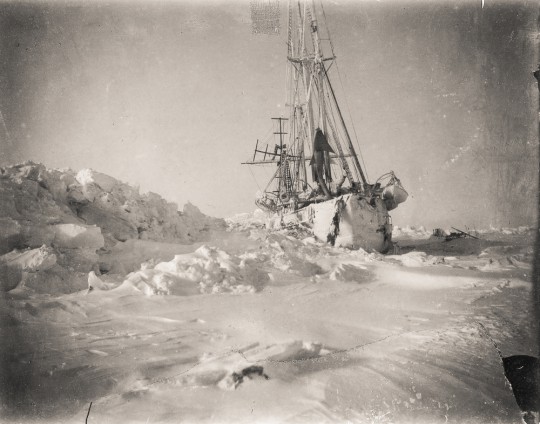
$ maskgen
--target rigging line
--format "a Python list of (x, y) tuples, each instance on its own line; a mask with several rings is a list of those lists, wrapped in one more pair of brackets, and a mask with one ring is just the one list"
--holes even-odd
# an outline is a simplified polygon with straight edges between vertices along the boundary
[(345, 134), (348, 145), (349, 150), (352, 155), (356, 168), (357, 168), (363, 184), (367, 183), (367, 180), (361, 166), (359, 162), (358, 156), (355, 150), (351, 139), (349, 134), (343, 117), (340, 111), (340, 109), (328, 75), (327, 74), (326, 82), (330, 90), (330, 92), (340, 119), (341, 126)]
[(263, 191), (262, 190), (255, 177), (253, 171), (252, 171), (250, 166), (246, 167), (248, 168), (250, 172), (252, 177), (256, 184), (259, 190), (259, 191)]
[(323, 18), (325, 23), (325, 27), (327, 35), (327, 38), (329, 42), (331, 49), (332, 53), (332, 57), (335, 57), (333, 44), (330, 35), (327, 22), (326, 16), (322, 0), (320, 0), (320, 4), (323, 15)]
[(288, 56), (292, 56), (293, 53), (292, 48), (292, 19), (293, 11), (292, 0), (289, 0), (288, 3), (288, 43), (287, 41), (288, 47)]
[(285, 103), (290, 102), (291, 94), (293, 83), (293, 73), (288, 60), (285, 61), (286, 74), (285, 93)]
[(296, 100), (298, 99), (299, 104), (301, 101), (299, 93), (300, 83), (300, 77), (301, 77), (300, 73), (297, 69), (296, 71), (295, 78), (295, 86), (294, 93), (292, 93), (291, 98), (291, 105), (295, 110), (296, 108)]
[[(343, 169), (341, 174), (345, 173), (350, 182), (351, 186), (355, 184), (355, 179), (353, 176), (346, 158), (343, 155), (343, 151), (338, 135), (337, 131), (335, 129), (337, 126), (335, 122), (335, 116), (334, 118), (333, 108), (329, 97), (329, 93), (327, 92), (328, 101), (329, 105), (328, 106), (331, 113), (327, 115), (327, 121), (329, 126), (332, 133), (332, 137), (339, 153), (341, 165)], [(323, 96), (322, 101), (327, 104), (326, 100)]]
[[(288, 99), (290, 110), (290, 114), (289, 119), (296, 113), (296, 100), (298, 96), (299, 82), (299, 77), (298, 79), (299, 71), (293, 63), (294, 68), (294, 72), (292, 68), (293, 67), (289, 67), (290, 71), (290, 87), (291, 89), (289, 93), (289, 99)], [(294, 85), (294, 90), (292, 89)]]
[[(314, 96), (317, 100), (317, 110), (318, 108), (317, 117), (317, 127), (321, 128), (323, 125), (321, 121), (325, 118), (322, 117), (322, 111), (321, 104), (320, 100), (316, 97)], [(315, 93), (319, 93), (319, 82), (317, 78), (313, 78), (314, 83), (315, 87)]]
[(286, 79), (285, 88), (285, 96), (284, 94), (285, 102), (287, 102), (288, 101), (290, 96), (289, 92), (290, 88), (290, 69), (287, 63), (285, 65), (285, 75)]
[[(369, 182), (369, 178), (366, 166), (364, 160), (361, 148), (360, 147), (356, 130), (350, 109), (347, 96), (344, 94), (345, 102), (355, 137), (355, 140), (366, 177)], [(323, 17), (328, 38), (331, 48), (334, 59), (331, 64), (335, 63), (342, 91), (345, 93), (342, 80), (337, 61), (335, 58), (334, 48), (332, 43), (329, 29), (326, 16), (322, 2), (322, 0), (320, 0), (321, 8), (323, 13)]]
[(266, 193), (267, 193), (269, 188), (277, 177), (278, 173), (279, 175), (280, 167), (277, 167), (275, 172), (274, 173), (272, 177), (265, 188), (263, 192)]
[[(366, 165), (365, 164), (361, 148), (358, 140), (358, 136), (356, 130), (350, 109), (350, 108), (346, 94), (345, 96), (344, 94), (345, 102), (349, 116), (350, 121), (354, 132), (356, 145), (357, 145), (359, 154), (362, 161), (363, 168), (366, 175), (366, 178), (369, 182), (369, 178)], [(342, 91), (345, 92), (340, 72), (339, 71), (339, 67), (337, 63), (337, 61), (335, 61), (337, 73), (339, 78)]]

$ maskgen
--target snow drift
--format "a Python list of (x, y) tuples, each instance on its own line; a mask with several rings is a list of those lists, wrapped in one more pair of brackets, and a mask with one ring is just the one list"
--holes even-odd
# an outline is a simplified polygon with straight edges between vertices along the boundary
[(238, 257), (230, 255), (219, 249), (204, 245), (191, 254), (176, 255), (172, 261), (159, 263), (153, 267), (143, 264), (140, 271), (130, 273), (121, 287), (132, 286), (147, 295), (153, 295), (160, 294), (189, 295), (201, 293), (220, 293), (224, 292), (235, 293), (254, 292), (256, 288), (249, 284), (243, 284), (244, 280), (257, 272)]

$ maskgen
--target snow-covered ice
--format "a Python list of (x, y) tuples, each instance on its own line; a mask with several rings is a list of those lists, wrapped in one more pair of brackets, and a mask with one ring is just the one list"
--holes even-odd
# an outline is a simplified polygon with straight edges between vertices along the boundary
[[(348, 423), (511, 423), (520, 421), (520, 412), (506, 379), (494, 342), (504, 355), (536, 355), (531, 328), (531, 276), (533, 231), (480, 231), (481, 239), (438, 240), (427, 236), (428, 230), (405, 228), (395, 233), (401, 254), (387, 255), (331, 247), (295, 230), (265, 230), (260, 214), (247, 214), (224, 222), (206, 217), (190, 204), (180, 214), (162, 198), (140, 196), (137, 190), (97, 172), (52, 171), (33, 163), (2, 171), (0, 186), (9, 199), (4, 207), (0, 273), (2, 292), (0, 310), (3, 365), (0, 369), (3, 422), (84, 423), (92, 401), (88, 423), (215, 423)], [(129, 229), (134, 222), (148, 224), (142, 231)], [(84, 221), (80, 215), (97, 218), (92, 224)], [(12, 205), (29, 201), (27, 210)], [(34, 193), (17, 191), (26, 186), (33, 187)], [(166, 232), (175, 227), (174, 238)]]

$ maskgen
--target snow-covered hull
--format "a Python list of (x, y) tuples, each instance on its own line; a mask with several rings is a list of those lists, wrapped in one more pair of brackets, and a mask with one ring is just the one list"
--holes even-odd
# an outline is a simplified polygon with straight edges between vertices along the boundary
[[(389, 250), (391, 246), (392, 227), (389, 215), (384, 202), (380, 199), (375, 199), (374, 206), (370, 205), (363, 196), (355, 194), (347, 194), (323, 202), (312, 204), (293, 213), (289, 214), (288, 218), (295, 218), (311, 227), (316, 238), (332, 245), (354, 249), (361, 248), (370, 251), (374, 250), (383, 253)], [(287, 216), (283, 216), (284, 220), (287, 221)]]

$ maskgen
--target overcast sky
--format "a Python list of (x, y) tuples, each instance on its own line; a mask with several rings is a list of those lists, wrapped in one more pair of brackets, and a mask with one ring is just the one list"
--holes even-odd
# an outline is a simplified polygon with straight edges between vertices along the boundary
[[(159, 194), (181, 206), (189, 200), (211, 216), (226, 216), (254, 209), (254, 193), (266, 182), (264, 171), (254, 169), (255, 181), (249, 169), (239, 163), (251, 157), (256, 138), (263, 138), (271, 128), (271, 117), (289, 114), (285, 108), (286, 2), (281, 1), (281, 33), (274, 36), (252, 34), (249, 1), (226, 2), (77, 2), (1, 3), (0, 107), (7, 131), (0, 127), (1, 165), (31, 159), (51, 167), (80, 169), (90, 167)], [(499, 171), (489, 164), (500, 160), (498, 150), (485, 150), (489, 144), (518, 146), (503, 151), (520, 171), (531, 181), (532, 192), (524, 194), (520, 221), (532, 220), (538, 128), (536, 110), (539, 100), (532, 72), (538, 66), (537, 2), (509, 2), (479, 1), (327, 1), (324, 6), (347, 99), (358, 137), (371, 181), (392, 168), (410, 192), (410, 199), (392, 214), (396, 225), (464, 225), (484, 227), (496, 219), (494, 177)]]

